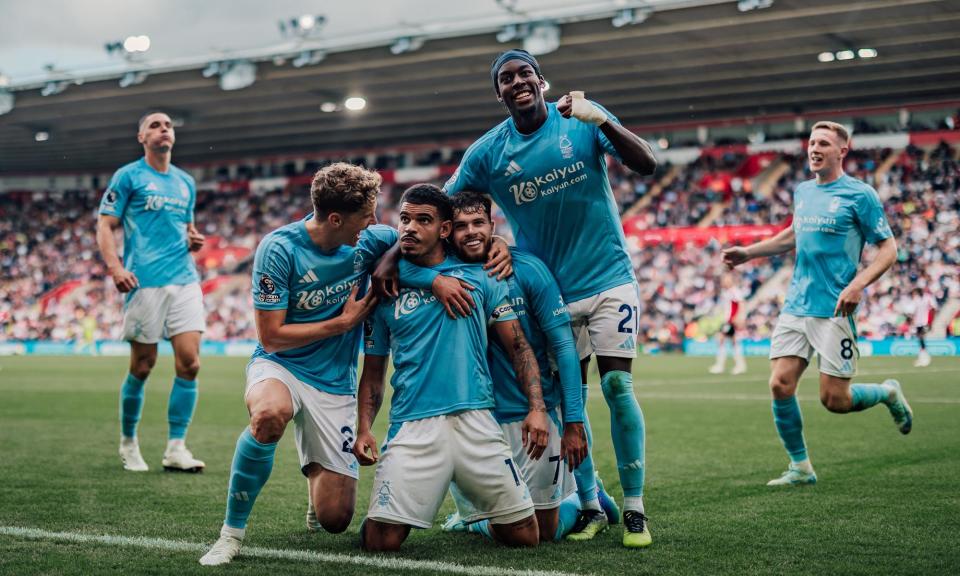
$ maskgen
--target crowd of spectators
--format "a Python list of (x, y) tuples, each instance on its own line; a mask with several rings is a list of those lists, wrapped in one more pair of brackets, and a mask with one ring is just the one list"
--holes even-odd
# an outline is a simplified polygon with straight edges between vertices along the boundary
[[(100, 191), (66, 191), (0, 194), (0, 341), (38, 339), (83, 342), (120, 338), (123, 295), (116, 292), (99, 256), (94, 233)], [(931, 151), (911, 148), (902, 153), (886, 150), (857, 151), (847, 160), (846, 171), (875, 185), (882, 198), (900, 248), (895, 268), (867, 291), (857, 323), (863, 336), (880, 337), (906, 332), (908, 299), (914, 287), (930, 293), (939, 304), (960, 294), (960, 234), (960, 174), (954, 150), (943, 145)], [(742, 152), (703, 155), (678, 172), (638, 215), (640, 229), (699, 225), (714, 206), (724, 206), (711, 225), (786, 224), (790, 219), (793, 187), (809, 177), (803, 156), (778, 157), (787, 166), (779, 180), (767, 191), (754, 190), (752, 179), (735, 176), (746, 158)], [(707, 338), (722, 324), (720, 279), (729, 272), (722, 267), (719, 242), (705, 244), (631, 246), (631, 255), (641, 285), (640, 341), (664, 349), (679, 346), (684, 338)], [(251, 192), (246, 186), (199, 192), (195, 219), (201, 232), (252, 252), (263, 234), (303, 216), (310, 210), (308, 185), (298, 184)], [(232, 279), (206, 294), (208, 340), (252, 339), (256, 337), (249, 291), (249, 262), (209, 263), (200, 258), (197, 264), (204, 282), (229, 274)], [(747, 338), (769, 337), (786, 290), (772, 290), (767, 298), (751, 298), (783, 265), (792, 266), (792, 257), (755, 261), (735, 271), (737, 284), (751, 302), (743, 323)], [(610, 181), (621, 212), (648, 194), (671, 167), (663, 165), (653, 177), (640, 177), (611, 162)], [(378, 212), (381, 222), (396, 225), (396, 205), (404, 186), (385, 183)], [(878, 175), (877, 168), (892, 153), (900, 154), (889, 170)], [(504, 216), (497, 210), (498, 231), (510, 236)], [(869, 247), (864, 259), (873, 257)]]

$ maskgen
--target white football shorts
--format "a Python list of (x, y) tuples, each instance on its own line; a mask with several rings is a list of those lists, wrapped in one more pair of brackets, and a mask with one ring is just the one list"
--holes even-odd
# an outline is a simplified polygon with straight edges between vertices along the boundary
[(856, 373), (859, 354), (855, 328), (852, 317), (821, 318), (817, 317), (801, 317), (786, 313), (781, 313), (771, 339), (770, 359), (788, 356), (795, 356), (803, 358), (809, 362), (816, 351), (819, 358), (819, 372), (842, 378), (852, 378)]
[(495, 522), (498, 517), (519, 515), (518, 520), (533, 514), (534, 509), (529, 492), (500, 427), (489, 410), (468, 410), (461, 412), (394, 424), (381, 452), (373, 483), (367, 518), (383, 522), (429, 529), (435, 519), (451, 482), (455, 482), (470, 506), (462, 518), (468, 523), (488, 518)]
[(632, 358), (637, 357), (640, 300), (638, 283), (634, 282), (612, 288), (591, 297), (568, 303), (578, 353), (581, 360), (595, 353), (597, 356)]
[(246, 394), (259, 383), (269, 379), (279, 380), (288, 388), (293, 404), (294, 414), (295, 438), (302, 473), (306, 474), (306, 467), (313, 462), (326, 469), (356, 479), (358, 475), (359, 465), (352, 451), (355, 438), (355, 426), (357, 415), (357, 401), (355, 395), (336, 395), (318, 389), (304, 383), (278, 363), (262, 358), (255, 358), (248, 364), (246, 372), (247, 377)]
[(199, 283), (142, 288), (137, 289), (124, 305), (123, 339), (145, 344), (155, 344), (162, 338), (170, 338), (179, 334), (193, 331), (204, 332), (206, 328), (201, 287)]
[(535, 509), (552, 509), (558, 507), (562, 501), (576, 490), (575, 478), (560, 457), (561, 436), (559, 409), (550, 414), (550, 431), (547, 448), (539, 460), (530, 459), (522, 442), (522, 421), (506, 423), (500, 425), (506, 439), (512, 450), (513, 459), (529, 489)]

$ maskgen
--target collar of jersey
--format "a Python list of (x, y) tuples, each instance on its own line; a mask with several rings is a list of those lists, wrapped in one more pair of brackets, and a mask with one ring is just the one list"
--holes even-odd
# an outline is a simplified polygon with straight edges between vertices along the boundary
[(554, 116), (558, 114), (555, 103), (545, 103), (547, 108), (547, 118), (543, 124), (536, 130), (532, 133), (528, 134), (523, 134), (517, 129), (516, 124), (512, 117), (511, 117), (509, 122), (511, 130), (514, 135), (524, 139), (528, 139), (536, 137), (539, 133), (545, 129), (548, 124), (552, 121)]

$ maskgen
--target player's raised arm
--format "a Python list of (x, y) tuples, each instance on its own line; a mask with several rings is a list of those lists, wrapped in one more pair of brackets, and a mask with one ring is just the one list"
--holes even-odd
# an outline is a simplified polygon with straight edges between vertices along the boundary
[(786, 253), (795, 249), (795, 234), (792, 226), (788, 226), (772, 237), (746, 247), (734, 246), (723, 249), (723, 262), (731, 269), (756, 257), (767, 257)]
[(523, 424), (524, 445), (527, 447), (528, 453), (533, 459), (539, 459), (545, 450), (549, 436), (549, 429), (545, 404), (543, 398), (539, 368), (533, 351), (524, 335), (520, 322), (516, 319), (494, 322), (495, 333), (510, 357), (522, 388), (528, 399), (529, 413)]
[(266, 352), (273, 353), (298, 348), (323, 339), (346, 333), (363, 321), (376, 305), (377, 297), (370, 290), (363, 298), (357, 299), (358, 286), (354, 286), (339, 315), (324, 321), (305, 323), (285, 323), (287, 309), (267, 310), (255, 308), (255, 319), (258, 336), (262, 346)]
[(353, 447), (353, 451), (359, 463), (364, 466), (375, 464), (379, 458), (377, 442), (372, 432), (372, 426), (382, 404), (385, 385), (385, 372), (387, 356), (372, 355), (368, 353), (364, 358), (364, 364), (357, 395), (358, 411), (357, 437)]
[(119, 258), (114, 235), (114, 231), (122, 226), (119, 217), (104, 214), (98, 216), (96, 238), (102, 257), (117, 288), (120, 292), (125, 293), (137, 288), (139, 284), (138, 280), (133, 273), (125, 269)]
[(627, 167), (641, 175), (652, 175), (658, 165), (651, 145), (617, 122), (611, 121), (606, 112), (585, 98), (583, 92), (575, 91), (563, 96), (558, 102), (557, 109), (565, 118), (573, 117), (583, 122), (596, 125), (608, 139)]

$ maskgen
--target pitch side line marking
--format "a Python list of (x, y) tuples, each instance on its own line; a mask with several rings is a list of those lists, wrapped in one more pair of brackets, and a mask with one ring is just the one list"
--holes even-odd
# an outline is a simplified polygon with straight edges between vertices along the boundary
[[(239, 557), (289, 560), (316, 563), (347, 564), (372, 567), (389, 571), (408, 570), (424, 570), (444, 573), (489, 576), (579, 576), (570, 573), (529, 570), (521, 570), (492, 566), (467, 565), (440, 561), (423, 561), (373, 555), (354, 555), (297, 550), (288, 550), (246, 546), (241, 549)], [(126, 546), (180, 552), (192, 552), (199, 555), (190, 561), (196, 563), (200, 554), (207, 551), (211, 545), (205, 544), (156, 538), (88, 534), (72, 532), (54, 532), (38, 529), (13, 526), (0, 526), (0, 535), (29, 539), (98, 544), (110, 546)]]
[[(706, 384), (722, 384), (750, 382), (761, 382), (766, 383), (769, 377), (769, 371), (762, 372), (754, 371), (749, 374), (744, 374), (737, 376), (710, 376), (687, 378), (655, 379), (647, 380), (639, 377), (634, 380), (639, 389), (645, 386), (660, 386)], [(939, 373), (951, 373), (960, 372), (960, 368), (933, 368), (929, 369), (906, 368), (902, 369), (876, 370), (863, 370), (858, 372), (855, 378), (863, 376), (882, 376), (894, 374), (902, 374), (917, 375)], [(801, 380), (815, 379), (820, 376), (814, 365), (804, 373)]]
[[(772, 399), (769, 395), (757, 394), (727, 393), (692, 393), (686, 394), (680, 393), (638, 392), (637, 397), (641, 399), (690, 400), (720, 400), (743, 401), (764, 401), (768, 402)], [(910, 404), (960, 404), (960, 398), (915, 398), (911, 397), (907, 399)], [(820, 401), (812, 396), (805, 399), (801, 397), (801, 401), (805, 400), (810, 401)]]

